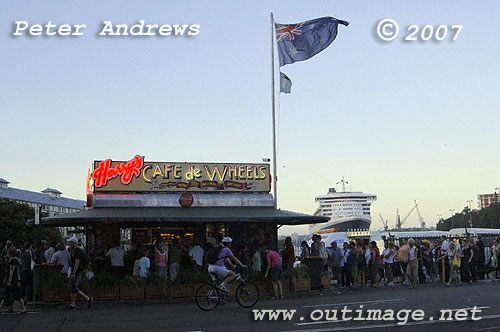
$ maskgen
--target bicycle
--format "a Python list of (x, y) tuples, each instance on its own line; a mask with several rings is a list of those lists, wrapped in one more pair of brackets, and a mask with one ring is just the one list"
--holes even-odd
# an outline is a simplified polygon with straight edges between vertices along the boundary
[(220, 283), (222, 282), (215, 273), (210, 273), (212, 280), (204, 284), (198, 288), (195, 294), (195, 300), (198, 307), (205, 311), (209, 311), (215, 309), (219, 304), (224, 305), (226, 299), (229, 295), (229, 291), (238, 283), (235, 294), (236, 302), (241, 306), (245, 308), (253, 307), (259, 301), (259, 290), (255, 283), (246, 280), (248, 276), (240, 272), (236, 274), (236, 279), (231, 284), (230, 288), (223, 290), (219, 288)]

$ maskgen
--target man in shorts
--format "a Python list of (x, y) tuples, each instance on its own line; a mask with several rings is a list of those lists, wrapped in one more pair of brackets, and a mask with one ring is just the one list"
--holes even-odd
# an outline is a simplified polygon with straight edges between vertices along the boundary
[(69, 271), (68, 287), (70, 294), (71, 303), (68, 308), (68, 309), (72, 310), (76, 309), (76, 296), (79, 294), (86, 299), (88, 307), (89, 309), (93, 301), (93, 298), (85, 294), (78, 288), (80, 281), (85, 269), (82, 263), (84, 256), (83, 250), (78, 247), (78, 240), (75, 236), (69, 239), (69, 262), (70, 266)]
[(234, 269), (234, 264), (237, 264), (238, 266), (245, 267), (236, 256), (235, 257), (230, 248), (232, 240), (230, 237), (224, 237), (220, 245), (223, 247), (218, 256), (218, 259), (215, 264), (208, 265), (208, 272), (212, 273), (217, 275), (219, 279), (223, 279), (219, 286), (220, 290), (227, 291), (226, 285), (231, 283), (235, 279), (236, 275), (233, 271), (226, 268), (225, 263), (227, 262), (230, 267)]
[(280, 257), (278, 253), (267, 248), (263, 248), (264, 253), (266, 254), (267, 262), (267, 269), (264, 277), (267, 278), (269, 274), (273, 287), (274, 295), (273, 299), (279, 299), (283, 298), (282, 293), (282, 285), (281, 281), (283, 278), (283, 273), (282, 262)]

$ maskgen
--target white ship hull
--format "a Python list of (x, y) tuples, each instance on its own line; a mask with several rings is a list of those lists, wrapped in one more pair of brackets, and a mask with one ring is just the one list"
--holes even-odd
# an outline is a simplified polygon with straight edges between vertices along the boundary
[[(343, 184), (343, 192), (337, 192), (334, 188), (330, 188), (327, 194), (318, 196), (315, 199), (319, 206), (313, 215), (330, 217), (330, 221), (326, 223), (313, 225), (309, 228), (312, 234), (318, 231), (335, 232), (344, 232), (355, 229), (357, 230), (361, 229), (368, 230), (371, 224), (370, 206), (372, 202), (376, 200), (376, 195), (359, 192), (346, 192)], [(344, 180), (340, 181), (344, 184)]]

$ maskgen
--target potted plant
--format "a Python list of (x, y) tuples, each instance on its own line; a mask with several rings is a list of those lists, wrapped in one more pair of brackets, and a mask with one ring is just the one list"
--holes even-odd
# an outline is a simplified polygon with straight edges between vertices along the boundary
[(331, 286), (330, 276), (328, 271), (323, 271), (321, 277), (321, 283), (324, 289), (332, 287)]
[(176, 279), (170, 286), (170, 297), (192, 297), (195, 291), (193, 286), (193, 282), (196, 281), (196, 276), (198, 273), (195, 268), (189, 265), (182, 265), (180, 269), (179, 273)]
[(147, 300), (152, 299), (163, 299), (168, 297), (169, 289), (169, 283), (167, 279), (163, 277), (161, 277), (156, 274), (152, 274), (147, 280), (147, 283), (145, 287), (145, 295)]
[(117, 300), (119, 297), (119, 282), (113, 274), (107, 273), (103, 273), (95, 276), (90, 280), (82, 284), (88, 292), (94, 299), (99, 301), (106, 300)]
[(291, 273), (292, 277), (292, 279), (290, 279), (290, 291), (294, 292), (303, 291), (307, 291), (311, 289), (311, 283), (309, 278), (308, 267), (302, 264), (298, 266), (298, 267), (293, 269)]
[(67, 289), (67, 279), (62, 273), (56, 272), (54, 273), (48, 273), (45, 275), (42, 292), (44, 302), (60, 302), (69, 301), (69, 293)]
[(144, 300), (145, 296), (145, 283), (140, 278), (133, 276), (125, 276), (120, 282), (119, 292), (119, 296), (120, 300)]

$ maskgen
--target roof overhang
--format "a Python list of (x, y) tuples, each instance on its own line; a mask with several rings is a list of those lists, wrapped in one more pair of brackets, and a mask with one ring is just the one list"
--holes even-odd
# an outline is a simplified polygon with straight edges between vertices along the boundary
[[(112, 223), (118, 223), (137, 226), (154, 225), (154, 226), (175, 223), (231, 222), (273, 222), (279, 225), (297, 225), (321, 223), (329, 221), (329, 217), (315, 216), (278, 209), (271, 207), (191, 207), (184, 208), (180, 207), (156, 207), (152, 208), (138, 207), (111, 207), (107, 208), (96, 208), (85, 210), (70, 214), (63, 214), (50, 217), (42, 218), (40, 222), (40, 226), (52, 227), (73, 226), (83, 226), (103, 223), (107, 224)], [(33, 225), (34, 221), (29, 219), (28, 224)]]

